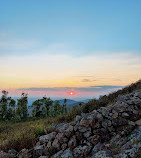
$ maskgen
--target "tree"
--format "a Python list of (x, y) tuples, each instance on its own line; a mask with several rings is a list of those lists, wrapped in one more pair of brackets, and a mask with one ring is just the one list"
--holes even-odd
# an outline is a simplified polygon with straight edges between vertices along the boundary
[(67, 111), (67, 106), (66, 105), (67, 99), (65, 97), (64, 102), (62, 108), (62, 114), (66, 113), (65, 114), (68, 112)]
[(17, 108), (17, 113), (20, 117), (22, 120), (23, 118), (26, 119), (28, 115), (27, 103), (28, 105), (28, 98), (27, 94), (23, 93), (22, 92), (21, 97), (22, 98), (18, 99)]
[(42, 113), (41, 108), (42, 104), (41, 99), (39, 99), (33, 102), (31, 107), (33, 107), (32, 116), (37, 117), (39, 117), (41, 114)]
[(2, 96), (0, 100), (0, 114), (1, 118), (8, 120), (9, 120), (15, 116), (15, 111), (14, 106), (15, 108), (15, 102), (16, 104), (15, 100), (10, 97), (8, 97), (8, 92), (4, 90), (2, 92)]
[(43, 104), (46, 109), (46, 116), (49, 116), (49, 110), (53, 103), (53, 101), (49, 98), (43, 97)]
[(55, 116), (60, 115), (61, 111), (61, 106), (59, 101), (55, 101), (54, 106), (54, 112)]
[(1, 118), (6, 119), (7, 119), (7, 110), (8, 106), (7, 105), (8, 101), (7, 94), (8, 96), (8, 92), (4, 90), (2, 92), (2, 96), (0, 100), (0, 112)]

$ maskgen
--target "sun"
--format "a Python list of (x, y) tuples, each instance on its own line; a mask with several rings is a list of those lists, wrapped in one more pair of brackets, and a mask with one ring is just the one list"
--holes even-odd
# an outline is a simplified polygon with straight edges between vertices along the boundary
[(73, 92), (70, 92), (70, 95), (73, 95)]
[(68, 95), (71, 96), (74, 96), (78, 93), (72, 89), (73, 90), (71, 90), (65, 93)]

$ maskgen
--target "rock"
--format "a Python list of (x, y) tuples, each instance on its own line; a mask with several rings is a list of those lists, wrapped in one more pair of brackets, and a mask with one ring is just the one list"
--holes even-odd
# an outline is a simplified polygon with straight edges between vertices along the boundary
[(108, 150), (102, 150), (98, 152), (93, 155), (92, 154), (92, 158), (113, 158), (111, 156), (111, 152)]
[(118, 134), (124, 136), (122, 135), (127, 135), (133, 130), (134, 126), (130, 125), (124, 125), (126, 126), (121, 126), (117, 127), (117, 129), (116, 130)]
[(106, 119), (102, 121), (102, 126), (105, 128), (110, 127), (112, 124), (110, 120), (109, 120)]
[(18, 158), (29, 158), (28, 153), (28, 149), (22, 149), (18, 154)]
[(68, 123), (60, 123), (62, 124), (58, 124), (56, 127), (56, 128), (59, 132), (63, 132), (69, 129), (69, 126), (72, 124)]
[(96, 144), (92, 150), (93, 155), (94, 154), (101, 150), (102, 142), (101, 144), (100, 142)]
[(62, 153), (63, 155), (63, 150), (61, 150), (52, 156), (50, 157), (53, 158), (61, 158)]
[(131, 158), (139, 156), (138, 155), (138, 150), (140, 150), (136, 148), (132, 148), (127, 150), (126, 150), (119, 154), (118, 156), (122, 158)]
[(112, 124), (115, 126), (127, 125), (128, 124), (128, 120), (125, 119), (121, 117), (117, 117), (119, 118), (115, 118), (112, 120)]
[(94, 145), (96, 145), (99, 141), (100, 140), (100, 136), (98, 135), (94, 135), (92, 136), (87, 139), (87, 140)]
[(101, 113), (97, 112), (95, 114), (95, 120), (102, 121), (103, 119), (103, 117)]
[(8, 155), (9, 154), (14, 157), (16, 157), (16, 156), (18, 153), (16, 150), (12, 149), (8, 151)]
[(133, 110), (133, 114), (137, 114), (136, 115), (138, 114), (138, 110)]
[(61, 145), (62, 150), (63, 150), (67, 149), (67, 145), (68, 147), (67, 143), (65, 143)]
[(78, 122), (80, 121), (82, 117), (79, 115), (77, 115), (75, 121)]
[[(1, 151), (0, 154), (0, 158), (13, 158), (15, 157), (7, 153)], [(27, 158), (26, 156), (25, 158)]]
[(58, 133), (56, 136), (56, 138), (59, 142), (60, 143), (62, 144), (67, 142), (69, 140), (65, 137), (64, 133)]
[(129, 114), (125, 112), (123, 114), (122, 112), (122, 117), (125, 118), (129, 118)]
[(52, 158), (73, 158), (72, 151), (69, 149), (68, 149), (64, 151), (62, 150), (56, 153), (56, 154), (51, 157)]
[(61, 158), (74, 158), (71, 150), (70, 149), (66, 149), (68, 150), (65, 150), (61, 156)]
[(83, 137), (82, 133), (78, 132), (75, 133), (76, 138), (80, 141)]
[(49, 154), (49, 148), (51, 148), (53, 146), (49, 147), (45, 146), (43, 149), (43, 155), (48, 156)]
[(118, 112), (117, 112), (114, 110), (112, 110), (112, 115), (114, 119), (118, 117)]
[(50, 148), (51, 146), (51, 142), (50, 140), (47, 144), (47, 147)]
[(41, 144), (48, 143), (48, 141), (53, 141), (54, 140), (57, 133), (56, 132), (52, 132), (52, 133), (45, 135), (39, 137), (39, 141)]
[(140, 116), (141, 114), (141, 107), (138, 112), (139, 114)]
[(100, 109), (103, 116), (107, 118), (108, 118), (109, 113), (111, 112), (111, 108), (107, 107), (101, 107)]
[(87, 114), (85, 113), (81, 113), (81, 116), (84, 118), (88, 117), (87, 116)]
[(68, 143), (68, 147), (71, 148), (75, 148), (77, 145), (76, 136), (75, 136), (71, 137), (71, 138)]
[(89, 130), (82, 135), (86, 138), (87, 138), (91, 136), (92, 134), (91, 130)]
[(87, 131), (88, 128), (79, 126), (79, 128), (78, 126), (79, 132), (83, 133)]
[(138, 121), (136, 120), (140, 119), (140, 115), (136, 114), (132, 114), (131, 116), (130, 114), (130, 120), (133, 121)]
[(52, 146), (58, 150), (60, 150), (60, 144), (58, 140), (59, 139), (55, 139), (53, 142)]
[(74, 129), (72, 125), (69, 125), (68, 129), (67, 130), (71, 132), (73, 132), (73, 128)]
[(84, 145), (85, 146), (80, 146), (76, 147), (73, 151), (74, 158), (79, 158), (77, 157), (84, 158), (90, 153), (91, 149), (91, 147)]
[(36, 146), (34, 147), (33, 156), (34, 158), (38, 158), (38, 157), (42, 156), (43, 152), (43, 145), (39, 145), (41, 146)]
[(89, 123), (87, 119), (86, 118), (82, 118), (80, 122), (80, 125), (87, 128), (89, 127)]
[(72, 132), (66, 130), (63, 132), (66, 137), (69, 138), (72, 134)]
[(135, 126), (135, 123), (132, 121), (128, 120), (128, 125)]
[(136, 125), (141, 126), (141, 118), (139, 121), (138, 119), (135, 123)]
[(87, 116), (89, 117), (87, 118), (89, 122), (89, 124), (93, 129), (95, 125), (95, 120), (93, 115), (89, 115), (91, 116)]

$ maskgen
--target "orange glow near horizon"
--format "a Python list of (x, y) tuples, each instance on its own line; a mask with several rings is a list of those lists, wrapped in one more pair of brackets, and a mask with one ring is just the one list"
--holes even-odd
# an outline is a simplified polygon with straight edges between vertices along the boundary
[(77, 92), (73, 90), (70, 91), (66, 93), (69, 94), (71, 96), (73, 96), (77, 94), (79, 92)]

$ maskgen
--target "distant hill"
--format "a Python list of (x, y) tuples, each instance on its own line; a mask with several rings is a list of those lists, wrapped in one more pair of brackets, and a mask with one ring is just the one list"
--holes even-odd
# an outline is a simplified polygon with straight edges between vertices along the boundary
[[(69, 99), (68, 98), (66, 104), (68, 105), (72, 104), (77, 103), (77, 101)], [(59, 99), (61, 100), (54, 100), (54, 102), (57, 101), (59, 101), (62, 106), (64, 102), (64, 99)]]
[(80, 107), (86, 103), (82, 102), (75, 102), (77, 103), (69, 104), (67, 106), (68, 110), (72, 110), (73, 107)]

